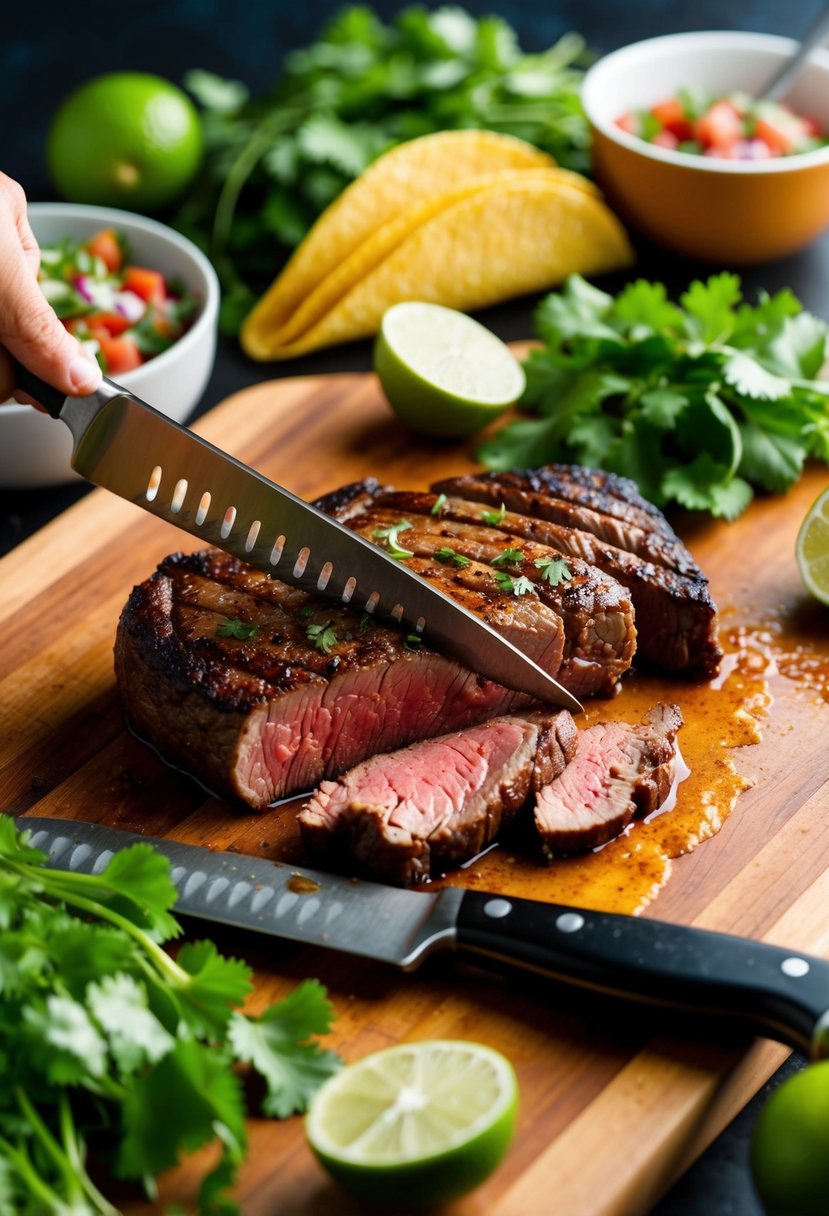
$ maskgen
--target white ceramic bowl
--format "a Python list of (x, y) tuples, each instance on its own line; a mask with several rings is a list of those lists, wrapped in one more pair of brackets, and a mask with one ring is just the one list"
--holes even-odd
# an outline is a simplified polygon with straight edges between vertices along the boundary
[[(178, 422), (183, 422), (200, 400), (214, 363), (220, 293), (217, 277), (209, 261), (193, 243), (169, 227), (139, 215), (120, 210), (68, 203), (31, 203), (27, 211), (37, 242), (47, 244), (68, 236), (83, 240), (110, 226), (126, 235), (135, 263), (163, 272), (168, 279), (179, 280), (200, 302), (199, 313), (189, 330), (168, 350), (117, 379), (124, 386)], [(69, 482), (77, 477), (70, 467), (71, 437), (65, 425), (30, 407), (13, 403), (0, 404), (0, 488), (41, 487)]]
[[(660, 148), (621, 130), (615, 122), (626, 111), (646, 108), (674, 96), (682, 86), (698, 87), (717, 96), (739, 90), (755, 96), (795, 47), (793, 40), (772, 35), (724, 30), (669, 35), (631, 44), (602, 58), (586, 75), (582, 97), (593, 135), (593, 165), (597, 179), (621, 217), (657, 242), (686, 255), (727, 266), (771, 261), (804, 247), (829, 225), (829, 146), (806, 153), (762, 161), (722, 160)], [(785, 98), (800, 113), (817, 118), (824, 131), (829, 131), (829, 50), (814, 51)]]

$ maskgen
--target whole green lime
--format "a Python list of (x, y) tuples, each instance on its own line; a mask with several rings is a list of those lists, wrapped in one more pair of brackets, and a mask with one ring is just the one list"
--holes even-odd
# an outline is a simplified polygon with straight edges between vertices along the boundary
[(52, 122), (47, 139), (46, 152), (47, 162), (54, 184), (62, 196), (73, 202), (120, 206), (140, 210), (157, 210), (175, 201), (192, 182), (202, 159), (203, 139), (200, 117), (191, 100), (176, 86), (155, 75), (133, 72), (117, 72), (96, 77), (74, 91), (61, 105)]
[(768, 1216), (825, 1216), (829, 1209), (829, 1060), (812, 1065), (790, 1077), (774, 1091), (763, 1108), (756, 1123), (751, 1149), (751, 1164), (754, 1180)]

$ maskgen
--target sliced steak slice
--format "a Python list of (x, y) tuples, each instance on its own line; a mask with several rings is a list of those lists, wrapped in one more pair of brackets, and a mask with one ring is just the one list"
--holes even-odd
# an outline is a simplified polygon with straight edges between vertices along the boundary
[(568, 712), (500, 717), (475, 727), (414, 744), (391, 754), (373, 756), (334, 781), (325, 781), (298, 815), (303, 841), (310, 854), (340, 868), (352, 864), (360, 873), (380, 880), (405, 885), (421, 882), (445, 866), (458, 864), (475, 856), (492, 842), (502, 825), (525, 804), (532, 790), (545, 785), (563, 770), (575, 751), (577, 730)]
[[(524, 538), (549, 546), (568, 556), (586, 561), (617, 580), (628, 590), (634, 607), (637, 632), (636, 661), (644, 660), (664, 669), (709, 678), (716, 674), (723, 654), (719, 645), (717, 612), (704, 577), (680, 574), (599, 539), (592, 533), (507, 511), (496, 526), (498, 531), (520, 548)], [(366, 481), (359, 489), (354, 486), (345, 511), (354, 516), (372, 505), (385, 507), (405, 518), (417, 512), (437, 519), (494, 527), (483, 519), (481, 504), (455, 497), (428, 492), (392, 491)]]
[(679, 707), (660, 703), (648, 713), (641, 724), (636, 727), (617, 722), (600, 724), (578, 732), (575, 756), (561, 774), (537, 793), (534, 819), (543, 852), (549, 859), (594, 848), (616, 837), (637, 814), (648, 814), (659, 807), (669, 792), (673, 779), (677, 732), (683, 722)]
[[(457, 598), (456, 586), (472, 585), (502, 613), (519, 621), (545, 607), (563, 623), (563, 658), (557, 673), (548, 667), (575, 696), (610, 695), (631, 663), (637, 639), (630, 599), (619, 583), (578, 559), (567, 559), (567, 578), (552, 582), (544, 577), (544, 568), (535, 564), (560, 561), (562, 553), (530, 541), (513, 551), (507, 538), (487, 527), (448, 521), (434, 516), (410, 514), (402, 521), (409, 526), (397, 530), (398, 542), (415, 555), (406, 564)], [(347, 525), (368, 539), (379, 539), (402, 520), (399, 512), (379, 506), (349, 516)], [(526, 588), (526, 594), (514, 594), (517, 587)]]
[[(132, 727), (168, 758), (197, 775), (205, 784), (258, 809), (289, 794), (306, 791), (373, 754), (472, 725), (528, 704), (528, 698), (487, 681), (423, 646), (408, 651), (402, 633), (359, 614), (315, 600), (217, 550), (166, 558), (152, 577), (134, 589), (119, 621), (115, 650), (116, 675), (125, 712)], [(326, 624), (335, 634), (322, 639), (323, 651), (309, 639), (309, 627)]]
[(628, 518), (618, 497), (608, 495), (605, 505), (613, 510), (598, 510), (579, 501), (570, 501), (563, 495), (568, 483), (547, 475), (547, 469), (532, 471), (468, 475), (436, 481), (431, 488), (437, 492), (487, 504), (497, 509), (502, 505), (511, 511), (585, 531), (610, 544), (633, 553), (655, 564), (692, 577), (700, 577), (699, 568), (685, 547), (672, 531), (644, 522), (638, 501), (632, 518)]

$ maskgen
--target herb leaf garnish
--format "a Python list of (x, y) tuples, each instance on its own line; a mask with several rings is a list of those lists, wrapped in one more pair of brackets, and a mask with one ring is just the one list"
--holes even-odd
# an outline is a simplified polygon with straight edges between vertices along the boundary
[(231, 618), (219, 624), (216, 629), (217, 636), (234, 638), (238, 640), (250, 640), (256, 638), (260, 631), (259, 626), (252, 624), (248, 624), (237, 618)]
[(627, 285), (616, 298), (571, 275), (561, 291), (547, 296), (536, 310), (535, 329), (544, 344), (526, 359), (527, 388), (521, 403), (525, 416), (503, 428), (480, 447), (476, 458), (493, 470), (560, 462), (597, 466), (633, 479), (644, 496), (661, 508), (673, 504), (734, 520), (747, 506), (757, 489), (782, 494), (799, 477), (809, 456), (829, 464), (829, 382), (819, 377), (826, 358), (829, 324), (805, 311), (789, 290), (759, 295), (755, 304), (744, 301), (738, 276), (724, 272), (691, 284), (675, 304), (668, 299), (665, 285), (642, 280)]

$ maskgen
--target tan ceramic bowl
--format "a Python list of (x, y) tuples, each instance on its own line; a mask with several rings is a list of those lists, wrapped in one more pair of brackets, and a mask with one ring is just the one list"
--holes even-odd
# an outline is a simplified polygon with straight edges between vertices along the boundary
[[(755, 33), (717, 31), (670, 35), (636, 43), (609, 54), (587, 72), (582, 98), (592, 128), (594, 172), (609, 201), (625, 221), (656, 242), (688, 256), (731, 266), (771, 261), (805, 247), (829, 225), (829, 146), (801, 155), (756, 162), (724, 161), (676, 152), (648, 144), (616, 127), (616, 119), (627, 110), (645, 108), (672, 96), (683, 86), (698, 87), (719, 95), (737, 90), (755, 94), (796, 44), (787, 38)], [(829, 131), (829, 52), (822, 50), (814, 54), (785, 98), (797, 111), (813, 116)]]

